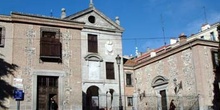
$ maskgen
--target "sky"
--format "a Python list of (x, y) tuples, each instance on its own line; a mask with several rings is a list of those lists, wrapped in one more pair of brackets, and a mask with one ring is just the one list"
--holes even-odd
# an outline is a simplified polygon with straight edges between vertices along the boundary
[[(177, 38), (182, 32), (188, 36), (199, 32), (202, 25), (206, 23), (212, 24), (220, 21), (220, 0), (93, 0), (93, 3), (96, 8), (114, 21), (115, 17), (119, 15), (121, 25), (125, 30), (122, 36), (123, 51), (123, 55), (135, 55), (135, 48), (138, 47), (138, 52), (145, 52), (149, 49), (155, 49), (165, 45), (169, 44), (170, 38)], [(60, 17), (61, 11), (61, 7), (66, 9), (67, 16), (88, 8), (90, 0), (1, 0), (0, 7), (0, 14), (6, 15), (10, 15), (10, 12), (21, 12), (25, 13), (41, 15), (50, 16), (52, 11), (53, 17)]]

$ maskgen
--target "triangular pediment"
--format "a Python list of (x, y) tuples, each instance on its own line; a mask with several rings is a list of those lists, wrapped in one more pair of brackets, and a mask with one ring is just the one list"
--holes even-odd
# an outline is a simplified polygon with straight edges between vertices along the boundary
[(101, 30), (110, 31), (123, 32), (124, 29), (119, 25), (106, 16), (95, 8), (96, 7), (91, 7), (87, 9), (79, 12), (75, 14), (69, 16), (63, 19), (73, 20), (74, 21), (84, 22), (85, 24), (85, 28)]

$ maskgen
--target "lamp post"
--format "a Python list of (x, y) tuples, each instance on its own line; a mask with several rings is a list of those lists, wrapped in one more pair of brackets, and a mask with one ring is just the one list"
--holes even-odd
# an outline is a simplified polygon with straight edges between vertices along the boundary
[(123, 110), (122, 102), (121, 93), (121, 84), (120, 71), (121, 57), (118, 55), (117, 54), (116, 61), (118, 65), (118, 69), (119, 83), (119, 110)]

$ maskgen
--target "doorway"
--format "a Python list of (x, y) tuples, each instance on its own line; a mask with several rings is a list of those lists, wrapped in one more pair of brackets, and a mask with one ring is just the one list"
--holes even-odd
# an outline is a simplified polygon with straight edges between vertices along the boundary
[(162, 110), (167, 110), (167, 99), (166, 96), (167, 98), (166, 94), (166, 90), (161, 90), (160, 92), (161, 98)]
[(56, 76), (37, 76), (37, 110), (49, 110), (50, 104), (50, 99), (53, 98), (56, 102), (57, 104), (58, 102), (58, 78), (60, 77)]
[(98, 93), (99, 88), (95, 86), (92, 86), (88, 88), (86, 94), (86, 110), (99, 110), (99, 91)]

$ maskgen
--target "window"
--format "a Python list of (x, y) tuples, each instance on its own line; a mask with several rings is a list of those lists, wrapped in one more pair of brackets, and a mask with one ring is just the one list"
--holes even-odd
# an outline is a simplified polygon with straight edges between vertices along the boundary
[(114, 63), (110, 62), (106, 62), (106, 78), (109, 79), (115, 79), (114, 70)]
[(5, 43), (5, 27), (0, 27), (0, 47), (4, 47)]
[(129, 106), (133, 106), (133, 97), (127, 97), (127, 105)]
[(215, 70), (218, 66), (219, 68), (219, 64), (218, 57), (219, 59), (218, 55), (218, 51), (216, 50), (217, 51), (213, 50), (212, 53), (212, 57), (213, 67)]
[(199, 37), (202, 39), (204, 39), (204, 36)]
[(58, 77), (52, 76), (49, 77), (45, 76), (38, 76), (37, 81), (38, 79), (38, 85), (40, 86), (42, 86), (47, 87), (45, 86), (49, 87), (47, 86), (52, 87), (58, 87)]
[(131, 74), (126, 74), (126, 84), (127, 86), (131, 86), (132, 85), (132, 81)]
[(41, 28), (41, 32), (40, 45), (40, 57), (42, 61), (53, 62), (61, 62), (62, 54), (62, 46), (60, 40), (60, 38), (59, 29), (45, 28)]
[(162, 110), (167, 110), (167, 99), (166, 90), (161, 90), (160, 92), (161, 98)]
[(210, 35), (210, 40), (215, 41), (215, 39), (214, 32), (211, 32)]
[(93, 16), (89, 16), (88, 19), (89, 22), (91, 23), (95, 23), (95, 17)]
[(97, 53), (98, 51), (97, 37), (97, 35), (88, 34), (88, 52), (92, 52)]

